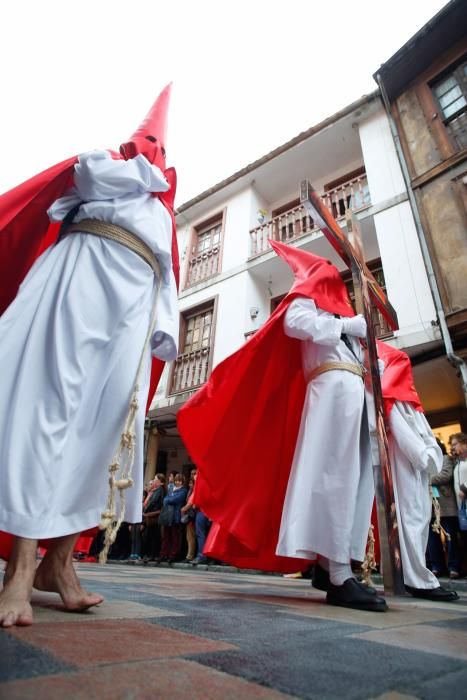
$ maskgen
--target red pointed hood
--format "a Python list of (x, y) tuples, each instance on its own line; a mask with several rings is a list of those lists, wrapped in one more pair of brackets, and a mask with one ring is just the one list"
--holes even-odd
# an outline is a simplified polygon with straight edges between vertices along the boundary
[(406, 353), (382, 341), (377, 340), (377, 350), (378, 356), (384, 363), (384, 370), (381, 380), (382, 391), (385, 407), (386, 414), (388, 415), (395, 401), (409, 402), (417, 411), (424, 411), (415, 386), (410, 359)]
[(164, 172), (166, 168), (166, 160), (165, 156), (168, 112), (172, 83), (169, 83), (162, 91), (141, 124), (128, 141), (120, 146), (120, 152), (125, 159), (128, 160), (140, 154), (144, 155), (150, 163), (157, 166)]
[(300, 249), (286, 245), (277, 241), (269, 240), (270, 244), (274, 250), (291, 268), (295, 278), (294, 283), (288, 295), (300, 296), (302, 295), (311, 297), (318, 307), (326, 311), (348, 317), (355, 315), (351, 305), (347, 290), (338, 270), (329, 260)]

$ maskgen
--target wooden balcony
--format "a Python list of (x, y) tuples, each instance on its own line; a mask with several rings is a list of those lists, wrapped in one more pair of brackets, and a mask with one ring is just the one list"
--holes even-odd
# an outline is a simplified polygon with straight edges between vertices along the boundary
[[(286, 243), (293, 241), (300, 237), (318, 230), (310, 216), (306, 212), (303, 206), (299, 205), (275, 217), (250, 231), (250, 259), (270, 251), (269, 239), (277, 240)], [(357, 211), (371, 205), (366, 175), (363, 174), (339, 185), (339, 186), (323, 194), (321, 198), (336, 219), (344, 218), (346, 209)]]

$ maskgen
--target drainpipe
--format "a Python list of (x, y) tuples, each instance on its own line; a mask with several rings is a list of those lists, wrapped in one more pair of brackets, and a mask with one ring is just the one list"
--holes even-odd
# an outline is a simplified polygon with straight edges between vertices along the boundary
[(467, 407), (467, 366), (464, 360), (454, 353), (452, 342), (445, 316), (429, 250), (421, 221), (417, 202), (411, 186), (411, 181), (406, 160), (404, 155), (396, 125), (391, 112), (388, 97), (379, 72), (376, 76), (376, 81), (379, 87), (388, 118), (393, 139), (408, 195), (409, 201), (414, 219), (417, 233), (428, 277), (429, 284), (438, 318), (441, 333), (448, 361), (459, 371), (464, 395), (464, 401)]

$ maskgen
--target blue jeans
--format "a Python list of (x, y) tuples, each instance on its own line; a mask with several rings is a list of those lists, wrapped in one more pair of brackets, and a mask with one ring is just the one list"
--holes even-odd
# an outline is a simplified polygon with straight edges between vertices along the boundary
[[(459, 526), (457, 516), (441, 516), (441, 525), (450, 536), (450, 540), (447, 540), (448, 568), (449, 572), (453, 571), (460, 572), (460, 557), (458, 541)], [(446, 569), (445, 557), (440, 536), (432, 530), (431, 524), (430, 526), (428, 545), (428, 553), (432, 570), (441, 573)]]
[(205, 544), (208, 533), (211, 526), (211, 521), (199, 510), (196, 514), (195, 523), (195, 530), (197, 542), (197, 557), (202, 557)]

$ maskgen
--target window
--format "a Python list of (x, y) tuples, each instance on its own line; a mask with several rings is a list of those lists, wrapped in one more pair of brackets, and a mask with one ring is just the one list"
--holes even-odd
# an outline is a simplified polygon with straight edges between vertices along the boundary
[(220, 268), (220, 256), (223, 227), (223, 216), (221, 215), (199, 226), (195, 227), (192, 233), (187, 275), (186, 286), (190, 286), (213, 276), (219, 272)]
[(174, 362), (170, 393), (177, 393), (191, 390), (204, 384), (207, 379), (211, 368), (212, 352), (214, 333), (215, 301), (210, 301), (200, 306), (183, 313), (181, 326), (182, 338), (179, 355)]
[(467, 147), (467, 61), (465, 55), (458, 63), (450, 67), (448, 72), (431, 84), (432, 91), (440, 109), (443, 118), (443, 122), (448, 130), (456, 145), (460, 149)]

